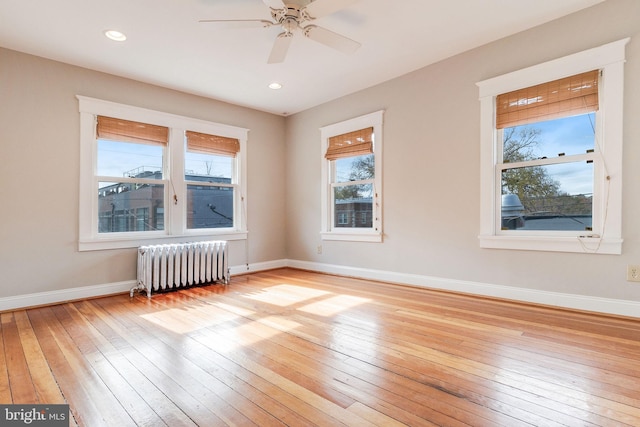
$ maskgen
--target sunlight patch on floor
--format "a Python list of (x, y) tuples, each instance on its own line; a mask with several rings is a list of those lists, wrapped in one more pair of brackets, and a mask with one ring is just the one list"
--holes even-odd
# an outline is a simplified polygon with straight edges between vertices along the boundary
[(290, 320), (280, 316), (267, 316), (260, 319), (259, 323), (279, 331), (280, 332), (287, 332), (302, 326), (300, 323)]
[(308, 313), (323, 316), (331, 316), (354, 307), (370, 302), (370, 299), (346, 295), (337, 295), (332, 297), (324, 299), (320, 301), (314, 302), (298, 308), (298, 310)]
[(255, 312), (251, 310), (246, 309), (232, 305), (227, 304), (219, 302), (217, 302), (213, 304), (213, 305), (236, 315), (246, 317), (253, 315)]
[(298, 286), (286, 284), (281, 284), (266, 288), (258, 292), (242, 295), (246, 298), (271, 304), (285, 307), (330, 294), (330, 292)]
[(207, 327), (219, 325), (239, 318), (243, 314), (235, 313), (231, 313), (227, 310), (224, 311), (214, 307), (209, 308), (195, 307), (194, 308), (178, 309), (173, 308), (146, 314), (139, 316), (154, 324), (176, 333), (181, 334), (189, 333)]
[(252, 320), (242, 324), (218, 330), (211, 330), (202, 335), (204, 344), (221, 354), (233, 352), (243, 347), (249, 347), (255, 345), (259, 347), (260, 343), (270, 339), (282, 333), (285, 333), (301, 326), (299, 323), (282, 319), (275, 316), (268, 316), (257, 320)]

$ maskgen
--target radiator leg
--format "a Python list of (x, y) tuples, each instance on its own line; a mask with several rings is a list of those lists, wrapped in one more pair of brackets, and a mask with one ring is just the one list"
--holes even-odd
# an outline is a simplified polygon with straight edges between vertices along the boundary
[(133, 298), (135, 290), (136, 291), (140, 292), (142, 291), (146, 291), (149, 297), (150, 296), (150, 292), (147, 289), (143, 284), (137, 284), (130, 289), (130, 298)]

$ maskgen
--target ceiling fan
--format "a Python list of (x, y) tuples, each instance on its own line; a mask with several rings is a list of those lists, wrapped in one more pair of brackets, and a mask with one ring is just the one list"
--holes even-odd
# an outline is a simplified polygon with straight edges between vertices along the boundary
[(268, 59), (268, 63), (280, 63), (284, 61), (295, 31), (300, 30), (305, 37), (347, 54), (353, 53), (362, 45), (358, 42), (329, 30), (309, 23), (318, 18), (331, 14), (349, 6), (359, 0), (262, 0), (270, 9), (273, 21), (257, 19), (239, 20), (201, 20), (200, 22), (217, 24), (223, 26), (241, 28), (261, 27), (266, 28), (279, 25), (284, 31), (277, 36)]

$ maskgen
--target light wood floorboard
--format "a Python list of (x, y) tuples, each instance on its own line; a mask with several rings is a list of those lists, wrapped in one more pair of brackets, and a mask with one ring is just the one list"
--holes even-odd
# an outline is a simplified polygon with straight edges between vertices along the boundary
[(640, 426), (640, 320), (578, 312), (289, 269), (280, 269), (233, 277), (229, 286), (213, 285), (157, 294), (152, 297), (120, 295), (0, 314), (0, 403), (69, 403), (73, 426), (578, 426)]

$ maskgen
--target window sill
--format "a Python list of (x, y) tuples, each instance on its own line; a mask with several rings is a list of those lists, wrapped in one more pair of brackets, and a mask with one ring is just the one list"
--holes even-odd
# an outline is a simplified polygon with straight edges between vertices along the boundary
[(321, 240), (347, 241), (370, 242), (374, 243), (378, 243), (382, 242), (382, 233), (378, 232), (373, 232), (369, 231), (365, 232), (348, 231), (340, 232), (335, 231), (333, 232), (321, 232)]
[(492, 235), (482, 236), (479, 236), (480, 248), (499, 249), (562, 252), (600, 254), (613, 254), (618, 255), (622, 253), (622, 239), (587, 237), (564, 237), (542, 236), (496, 236)]
[(80, 252), (87, 251), (104, 250), (130, 248), (136, 248), (140, 246), (155, 244), (173, 243), (177, 243), (189, 241), (222, 240), (230, 241), (235, 240), (245, 240), (247, 237), (247, 231), (238, 231), (236, 232), (215, 233), (203, 234), (197, 234), (174, 236), (128, 236), (121, 238), (101, 238), (82, 240), (78, 241), (78, 249)]

